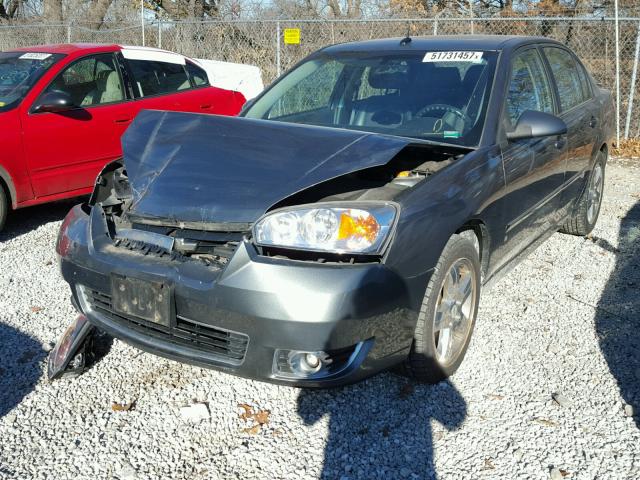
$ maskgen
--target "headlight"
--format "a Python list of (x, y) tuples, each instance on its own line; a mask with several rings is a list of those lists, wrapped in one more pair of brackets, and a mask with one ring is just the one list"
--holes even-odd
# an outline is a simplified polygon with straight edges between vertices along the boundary
[(396, 205), (391, 203), (364, 203), (342, 204), (327, 203), (301, 206), (277, 211), (266, 215), (254, 225), (253, 233), (256, 243), (263, 246), (274, 246), (297, 249), (338, 253), (379, 254), (384, 248), (396, 218), (398, 209)]

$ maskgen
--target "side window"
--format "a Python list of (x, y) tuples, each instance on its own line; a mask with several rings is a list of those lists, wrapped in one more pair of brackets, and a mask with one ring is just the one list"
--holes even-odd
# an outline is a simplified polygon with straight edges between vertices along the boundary
[(590, 95), (585, 91), (587, 87), (585, 75), (570, 53), (562, 49), (554, 47), (544, 47), (543, 50), (549, 62), (558, 90), (561, 107), (562, 111), (566, 111), (588, 99)]
[(75, 106), (87, 107), (123, 101), (125, 97), (121, 79), (112, 54), (102, 54), (84, 58), (73, 63), (59, 74), (47, 88), (44, 93), (52, 91), (61, 91), (67, 93), (71, 98)]
[(195, 87), (205, 86), (209, 85), (208, 77), (205, 71), (201, 68), (187, 61), (186, 66), (187, 72), (192, 82)]
[(507, 125), (509, 129), (514, 128), (521, 114), (527, 110), (553, 113), (553, 101), (550, 84), (545, 72), (541, 58), (535, 49), (529, 49), (521, 53), (517, 54), (513, 61), (505, 106)]
[(591, 83), (589, 79), (588, 75), (583, 66), (578, 65), (578, 69), (581, 83), (582, 87), (582, 91), (583, 99), (586, 100), (592, 98), (592, 94)]
[(143, 97), (171, 93), (191, 88), (191, 84), (188, 77), (184, 66), (179, 64), (155, 61), (143, 60), (127, 60), (133, 75), (133, 79), (137, 95)]
[[(324, 108), (328, 108), (334, 88), (343, 69), (343, 64), (335, 61), (328, 61), (305, 76), (282, 97), (276, 102), (270, 110), (268, 116), (271, 119), (318, 110)], [(313, 96), (308, 93), (313, 91)]]

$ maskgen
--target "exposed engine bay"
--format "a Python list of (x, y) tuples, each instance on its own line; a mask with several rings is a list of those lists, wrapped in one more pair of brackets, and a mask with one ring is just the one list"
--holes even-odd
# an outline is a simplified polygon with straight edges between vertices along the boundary
[[(115, 247), (174, 261), (183, 262), (193, 259), (198, 260), (210, 266), (220, 266), (228, 261), (240, 240), (250, 234), (250, 225), (233, 224), (221, 225), (202, 223), (198, 229), (196, 225), (163, 225), (162, 219), (139, 219), (129, 211), (133, 200), (131, 187), (124, 162), (121, 160), (108, 165), (98, 177), (95, 189), (89, 201), (90, 206), (100, 205), (105, 213)], [(274, 205), (270, 210), (293, 205), (346, 200), (394, 200), (398, 195), (435, 175), (463, 155), (447, 147), (409, 147), (404, 149), (387, 164), (354, 172), (325, 181), (290, 196)], [(345, 259), (320, 257), (302, 252), (285, 251), (280, 248), (259, 249), (264, 255), (319, 261), (347, 261), (352, 263), (365, 260), (351, 256)]]

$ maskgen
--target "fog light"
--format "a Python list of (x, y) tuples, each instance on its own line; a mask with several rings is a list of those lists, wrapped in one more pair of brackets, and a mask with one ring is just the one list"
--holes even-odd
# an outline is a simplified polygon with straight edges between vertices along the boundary
[(300, 379), (318, 380), (336, 376), (346, 371), (350, 367), (357, 366), (365, 357), (373, 343), (373, 338), (364, 342), (338, 349), (323, 351), (306, 351), (282, 349), (278, 349), (274, 352), (273, 369), (273, 375), (277, 378)]
[(313, 352), (294, 350), (276, 350), (274, 358), (274, 373), (279, 376), (283, 375), (289, 377), (311, 377), (324, 373), (332, 362), (332, 360), (326, 352), (320, 351), (313, 351)]
[(290, 351), (288, 357), (288, 363), (292, 373), (299, 375), (306, 376), (314, 374), (320, 371), (328, 358), (327, 354), (323, 352), (312, 352)]

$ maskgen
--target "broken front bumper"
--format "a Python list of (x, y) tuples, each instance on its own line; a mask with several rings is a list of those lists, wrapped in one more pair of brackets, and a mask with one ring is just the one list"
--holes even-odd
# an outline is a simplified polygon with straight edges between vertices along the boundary
[[(143, 350), (180, 361), (216, 369), (241, 376), (286, 384), (306, 386), (330, 386), (354, 382), (397, 363), (406, 357), (412, 341), (417, 315), (409, 291), (416, 289), (382, 263), (344, 265), (326, 264), (270, 258), (259, 255), (250, 242), (242, 241), (226, 265), (213, 266), (194, 260), (178, 262), (169, 258), (144, 254), (117, 247), (111, 239), (102, 209), (77, 206), (68, 215), (61, 228), (57, 245), (63, 277), (70, 284), (75, 305), (96, 327)], [(158, 323), (122, 313), (122, 309), (113, 308), (113, 276), (165, 284), (171, 296), (167, 323)], [(332, 361), (322, 372), (304, 377), (287, 371), (287, 351), (325, 352)], [(426, 275), (410, 279), (426, 286)]]

